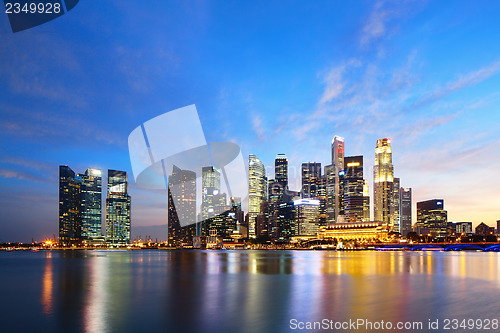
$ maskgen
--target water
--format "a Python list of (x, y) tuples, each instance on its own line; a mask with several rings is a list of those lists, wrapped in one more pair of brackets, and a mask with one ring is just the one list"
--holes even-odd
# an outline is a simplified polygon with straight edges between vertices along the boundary
[[(288, 251), (178, 251), (153, 250), (118, 252), (78, 251), (0, 252), (0, 332), (40, 331), (45, 332), (118, 332), (141, 331), (183, 332), (289, 332), (292, 318), (302, 322), (329, 319), (336, 321), (363, 319), (374, 321), (421, 321), (424, 326), (419, 332), (432, 331), (427, 328), (429, 319), (440, 321), (441, 328), (444, 319), (500, 318), (500, 254), (472, 252), (372, 252)], [(471, 333), (479, 330), (456, 330)], [(370, 331), (361, 328), (355, 332)]]

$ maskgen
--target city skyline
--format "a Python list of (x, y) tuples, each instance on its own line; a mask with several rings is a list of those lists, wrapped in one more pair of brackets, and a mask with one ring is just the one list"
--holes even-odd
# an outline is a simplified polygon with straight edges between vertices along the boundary
[[(396, 177), (401, 178), (401, 187), (412, 187), (412, 203), (434, 198), (444, 198), (451, 221), (472, 221), (474, 226), (482, 222), (492, 226), (499, 219), (500, 175), (499, 109), (500, 105), (500, 46), (496, 41), (500, 26), (495, 14), (500, 10), (500, 3), (488, 2), (478, 6), (472, 3), (366, 2), (352, 3), (330, 2), (283, 4), (262, 2), (242, 3), (226, 6), (216, 3), (195, 6), (190, 3), (159, 3), (158, 12), (167, 13), (160, 18), (138, 4), (110, 1), (89, 17), (89, 8), (83, 3), (63, 17), (28, 31), (12, 34), (5, 14), (0, 19), (0, 31), (6, 31), (2, 50), (0, 124), (3, 145), (0, 150), (0, 241), (26, 241), (48, 237), (57, 232), (57, 165), (69, 164), (77, 170), (118, 168), (132, 174), (126, 143), (129, 132), (147, 120), (173, 109), (196, 103), (208, 142), (236, 141), (245, 157), (254, 152), (266, 167), (266, 172), (273, 172), (275, 153), (286, 153), (290, 169), (300, 170), (301, 164), (310, 161), (327, 165), (331, 163), (329, 145), (333, 135), (345, 137), (345, 156), (364, 156), (365, 177), (373, 192), (374, 141), (384, 137), (391, 137)], [(168, 200), (166, 195), (140, 189), (130, 180), (129, 191), (134, 200), (132, 214), (135, 228), (164, 225)], [(300, 178), (288, 178), (289, 189), (298, 190)], [(471, 174), (487, 175), (489, 181), (479, 185)], [(150, 18), (148, 27), (142, 24), (144, 16)], [(196, 23), (178, 31), (187, 21)]]

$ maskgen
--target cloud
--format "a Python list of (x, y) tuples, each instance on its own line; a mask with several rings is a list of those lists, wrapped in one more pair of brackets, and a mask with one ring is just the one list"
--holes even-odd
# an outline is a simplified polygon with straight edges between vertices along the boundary
[(56, 114), (52, 114), (43, 110), (25, 109), (0, 103), (0, 111), (3, 116), (0, 122), (0, 127), (3, 133), (13, 136), (21, 136), (33, 140), (37, 140), (41, 137), (56, 140), (64, 140), (69, 139), (80, 142), (101, 142), (112, 145), (126, 146), (126, 135), (122, 136), (107, 129), (103, 129), (95, 125), (95, 123), (86, 119), (84, 115), (61, 116)]
[(486, 66), (471, 72), (455, 80), (449, 82), (443, 86), (438, 88), (418, 99), (406, 110), (411, 111), (430, 104), (451, 94), (459, 90), (473, 86), (478, 84), (499, 73), (500, 71), (500, 60), (499, 60)]
[(39, 161), (30, 160), (22, 158), (16, 157), (5, 157), (1, 160), (3, 163), (10, 164), (25, 167), (37, 170), (49, 171), (53, 171), (53, 166), (50, 165)]
[(381, 37), (386, 33), (387, 29), (387, 24), (390, 20), (396, 16), (396, 11), (388, 10), (383, 8), (384, 2), (379, 0), (375, 5), (373, 10), (370, 15), (365, 26), (363, 27), (362, 32), (360, 39), (361, 45), (367, 45), (372, 41)]
[(331, 69), (324, 79), (325, 87), (323, 94), (319, 102), (320, 105), (330, 102), (334, 99), (341, 95), (344, 91), (346, 83), (344, 82), (342, 77), (347, 68), (351, 66), (357, 67), (361, 66), (361, 62), (356, 59), (351, 59), (346, 63)]
[(260, 115), (254, 115), (252, 118), (252, 128), (257, 137), (259, 141), (264, 141), (266, 138), (265, 131), (263, 127), (262, 119)]
[(44, 178), (37, 177), (33, 175), (23, 172), (15, 170), (0, 169), (0, 175), (1, 177), (15, 179), (24, 180), (42, 183), (46, 183), (48, 182), (44, 180)]

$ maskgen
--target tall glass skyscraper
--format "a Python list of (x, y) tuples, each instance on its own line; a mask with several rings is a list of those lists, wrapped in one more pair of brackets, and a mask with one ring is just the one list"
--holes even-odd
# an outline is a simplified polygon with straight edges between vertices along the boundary
[(249, 237), (256, 238), (256, 221), (257, 217), (260, 213), (261, 207), (261, 203), (267, 199), (267, 188), (265, 172), (265, 168), (262, 162), (254, 155), (250, 153), (249, 158), (249, 223), (248, 229)]
[(344, 168), (344, 163), (345, 145), (344, 138), (335, 135), (331, 144), (331, 154), (332, 162), (330, 166), (325, 167), (325, 172), (327, 183), (327, 208), (328, 222), (331, 223), (340, 222), (343, 218), (339, 219), (339, 215), (343, 215), (344, 207), (342, 189), (342, 180)]
[(310, 199), (300, 199), (294, 201), (294, 204), (296, 212), (296, 217), (297, 229), (298, 235), (305, 236), (314, 236), (318, 234), (319, 228), (319, 207), (320, 203), (318, 200)]
[(301, 168), (302, 180), (302, 198), (313, 198), (318, 196), (318, 191), (320, 187), (321, 181), (321, 163), (311, 162), (303, 163)]
[(282, 192), (286, 190), (288, 186), (288, 160), (286, 155), (284, 154), (277, 154), (276, 158), (275, 159), (275, 180), (280, 184), (281, 190)]
[(226, 194), (221, 192), (220, 171), (212, 166), (202, 167), (202, 195), (201, 216), (202, 220), (205, 220), (219, 214), (222, 214), (225, 210), (227, 202), (226, 201)]
[(394, 189), (393, 184), (394, 178), (393, 176), (394, 170), (392, 162), (392, 152), (390, 139), (386, 138), (377, 140), (375, 151), (374, 182), (374, 220), (386, 223), (393, 227), (394, 221), (393, 207)]
[(368, 222), (366, 221), (370, 221), (370, 198), (368, 181), (364, 178), (363, 193), (363, 221)]
[(130, 243), (131, 225), (131, 199), (128, 193), (128, 181), (126, 171), (108, 170), (107, 198), (106, 199), (106, 238), (109, 243), (114, 244), (126, 244)]
[[(182, 239), (182, 226), (187, 226), (196, 223), (196, 173), (189, 170), (183, 170), (173, 165), (172, 173), (168, 178), (168, 239), (170, 245), (177, 246)], [(205, 185), (217, 185), (217, 176), (211, 173), (205, 180)], [(220, 175), (219, 177), (219, 185), (220, 183)]]
[(401, 187), (400, 190), (400, 232), (402, 236), (406, 236), (408, 233), (412, 231), (412, 188), (405, 188)]
[(81, 192), (81, 185), (73, 170), (66, 165), (59, 167), (59, 242), (64, 246), (80, 242), (81, 240), (82, 227), (81, 222), (81, 202), (80, 198)]
[(344, 208), (345, 222), (358, 222), (364, 220), (364, 189), (363, 166), (363, 156), (355, 156), (351, 157), (345, 157), (344, 194)]
[(400, 218), (400, 208), (401, 210), (400, 203), (400, 178), (393, 178), (393, 196), (392, 211), (394, 231), (399, 232), (401, 233)]
[(87, 169), (84, 175), (79, 175), (81, 183), (81, 209), (82, 231), (81, 235), (83, 239), (87, 239), (92, 240), (101, 237), (102, 205), (101, 204), (102, 200), (101, 196), (102, 192), (102, 174), (100, 169)]

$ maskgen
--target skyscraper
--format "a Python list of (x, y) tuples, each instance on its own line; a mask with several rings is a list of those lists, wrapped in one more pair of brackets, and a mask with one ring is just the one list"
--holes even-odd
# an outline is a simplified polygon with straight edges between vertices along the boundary
[(226, 207), (226, 194), (220, 192), (220, 171), (212, 166), (202, 167), (202, 197), (201, 214), (202, 220), (205, 220), (219, 214), (223, 213)]
[(344, 181), (344, 208), (345, 222), (358, 222), (364, 220), (364, 189), (363, 166), (363, 156), (344, 157), (345, 168)]
[(310, 162), (308, 163), (303, 163), (301, 168), (302, 174), (302, 198), (313, 198), (317, 196), (321, 181), (321, 163)]
[(277, 154), (276, 158), (275, 159), (275, 179), (280, 185), (282, 192), (286, 190), (288, 187), (288, 160), (286, 155), (284, 154)]
[(393, 173), (391, 141), (387, 138), (377, 140), (375, 151), (374, 182), (374, 220), (387, 223), (391, 226), (394, 226), (393, 213), (393, 199), (394, 195), (393, 178)]
[[(182, 227), (192, 225), (196, 223), (196, 173), (189, 170), (183, 170), (174, 165), (171, 175), (168, 178), (168, 191), (169, 195), (168, 202), (168, 236), (169, 244), (173, 246), (179, 245), (182, 240)], [(217, 185), (217, 176), (213, 174), (205, 178), (205, 185)]]
[(412, 231), (412, 188), (405, 188), (401, 187), (400, 190), (400, 232), (402, 236), (406, 236), (408, 233)]
[(426, 234), (430, 233), (434, 237), (445, 237), (447, 233), (447, 212), (444, 208), (444, 200), (439, 199), (426, 200), (428, 201), (417, 202), (417, 226), (420, 231), (420, 234)]
[(266, 200), (267, 194), (267, 182), (265, 174), (265, 168), (262, 162), (254, 155), (250, 153), (249, 158), (249, 225), (248, 227), (249, 237), (256, 238), (256, 219), (260, 212), (261, 207), (261, 203)]
[(364, 179), (363, 182), (364, 183), (363, 188), (363, 221), (368, 222), (366, 221), (370, 221), (370, 202), (369, 187), (368, 183), (366, 179)]
[(393, 178), (393, 194), (392, 209), (393, 223), (394, 231), (399, 232), (401, 232), (400, 227), (400, 179), (398, 178)]
[(59, 240), (62, 245), (66, 245), (81, 242), (81, 202), (80, 198), (81, 192), (81, 185), (75, 175), (75, 173), (72, 169), (65, 165), (59, 167)]
[(294, 201), (294, 204), (296, 212), (296, 217), (297, 229), (298, 235), (305, 236), (314, 236), (318, 234), (319, 228), (319, 201), (312, 199), (300, 199)]
[(343, 191), (341, 191), (343, 173), (344, 169), (344, 161), (345, 147), (344, 138), (338, 136), (334, 136), (332, 143), (331, 149), (332, 155), (332, 160), (334, 183), (333, 203), (334, 205), (334, 222), (340, 222), (339, 215), (343, 215), (344, 204), (343, 203)]
[(102, 206), (101, 204), (102, 200), (101, 196), (102, 192), (102, 174), (100, 169), (87, 169), (83, 175), (79, 175), (81, 182), (81, 209), (82, 231), (81, 235), (83, 239), (93, 240), (101, 236)]
[(107, 198), (106, 199), (106, 238), (109, 243), (114, 244), (126, 244), (130, 243), (131, 225), (131, 199), (128, 193), (128, 181), (126, 171), (108, 170)]

